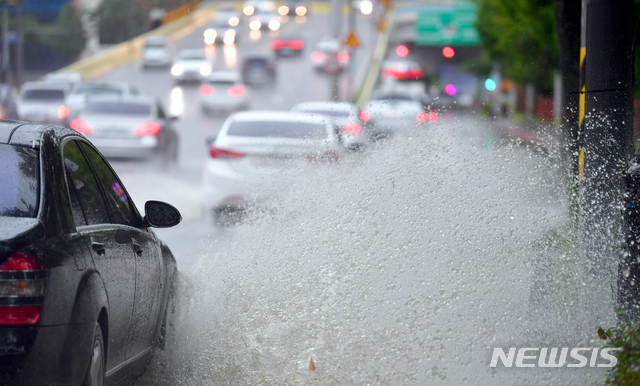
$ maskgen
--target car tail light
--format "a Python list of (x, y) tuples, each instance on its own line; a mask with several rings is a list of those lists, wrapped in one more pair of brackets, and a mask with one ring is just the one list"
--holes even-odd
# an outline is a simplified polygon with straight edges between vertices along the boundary
[(64, 105), (61, 105), (58, 110), (58, 118), (61, 119), (67, 118), (70, 114), (70, 108)]
[(199, 93), (204, 96), (211, 96), (215, 94), (215, 89), (214, 87), (207, 84), (202, 84), (199, 89)]
[(271, 45), (272, 49), (276, 50), (281, 49), (285, 47), (285, 42), (284, 42), (281, 40), (273, 40), (271, 43)]
[(245, 87), (241, 85), (236, 85), (238, 86), (234, 86), (228, 89), (228, 95), (231, 97), (237, 97), (241, 96), (245, 94)]
[(44, 299), (44, 291), (47, 272), (47, 266), (31, 255), (21, 252), (15, 252), (0, 267), (0, 325), (30, 325), (37, 324), (40, 317), (41, 309)]
[(152, 122), (144, 122), (139, 125), (134, 129), (133, 134), (139, 137), (141, 136), (156, 135), (160, 132), (161, 128), (160, 124), (156, 122), (150, 121)]
[(317, 51), (315, 51), (311, 53), (311, 59), (315, 62), (321, 62), (325, 60), (325, 55), (323, 52)]
[(344, 132), (350, 134), (361, 134), (362, 132), (362, 128), (360, 124), (356, 123), (347, 123), (343, 128)]
[(288, 44), (289, 48), (296, 50), (301, 50), (304, 46), (304, 44), (302, 40), (290, 40)]
[(231, 159), (235, 159), (244, 157), (246, 155), (243, 153), (238, 152), (222, 149), (211, 145), (209, 153), (211, 158)]
[(70, 122), (69, 126), (70, 128), (86, 135), (90, 135), (94, 133), (94, 128), (88, 121), (81, 119), (74, 119)]
[(360, 119), (364, 122), (369, 122), (371, 119), (371, 113), (368, 111), (366, 110), (362, 110), (359, 115)]
[(337, 58), (338, 62), (343, 63), (343, 64), (349, 61), (349, 55), (347, 52), (343, 51), (337, 54)]
[(416, 114), (416, 121), (422, 123), (427, 121), (431, 122), (435, 122), (438, 120), (438, 116), (437, 112), (433, 109), (430, 110), (426, 112), (421, 111)]

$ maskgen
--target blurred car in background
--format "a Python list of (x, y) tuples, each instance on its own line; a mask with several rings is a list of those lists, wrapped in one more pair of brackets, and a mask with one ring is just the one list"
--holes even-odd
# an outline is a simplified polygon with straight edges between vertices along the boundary
[(178, 137), (172, 125), (173, 118), (167, 116), (158, 102), (150, 97), (142, 96), (112, 96), (100, 95), (88, 99), (85, 107), (76, 118), (70, 122), (69, 127), (87, 136), (92, 142), (105, 156), (110, 157), (133, 159), (148, 158), (158, 154), (164, 162), (174, 162), (178, 155)]
[(244, 16), (253, 16), (257, 11), (276, 12), (276, 7), (274, 1), (256, 0), (249, 0), (244, 2), (242, 9)]
[(45, 75), (42, 79), (43, 82), (47, 82), (62, 83), (67, 85), (70, 91), (71, 91), (80, 86), (83, 81), (83, 77), (81, 73), (75, 72), (69, 73), (50, 73)]
[(247, 206), (265, 199), (266, 183), (277, 182), (278, 189), (286, 185), (286, 172), (291, 171), (296, 163), (314, 161), (334, 161), (340, 158), (344, 151), (329, 119), (323, 116), (292, 112), (266, 111), (246, 111), (232, 114), (224, 123), (216, 138), (209, 141), (209, 154), (203, 176), (204, 200), (217, 218), (227, 213), (244, 210)]
[(329, 36), (324, 36), (316, 45), (311, 55), (312, 63), (313, 67), (319, 70), (321, 70), (335, 67), (335, 73), (336, 73), (347, 67), (350, 59), (349, 50), (344, 46), (342, 42)]
[(228, 45), (233, 44), (237, 41), (237, 31), (235, 27), (230, 26), (227, 20), (216, 20), (205, 30), (203, 34), (204, 38), (204, 43), (208, 45), (212, 45), (217, 43), (221, 44), (223, 43)]
[(343, 146), (350, 150), (359, 150), (365, 147), (370, 141), (369, 135), (367, 131), (363, 131), (363, 123), (360, 119), (357, 107), (353, 104), (348, 102), (329, 102), (323, 101), (321, 102), (306, 102), (300, 103), (294, 106), (290, 111), (301, 112), (316, 115), (323, 115), (329, 118), (335, 126), (338, 135)]
[(302, 51), (304, 47), (304, 41), (301, 36), (297, 35), (286, 35), (273, 39), (271, 42), (271, 47), (276, 55), (281, 56), (286, 56), (299, 55)]
[(254, 54), (244, 58), (242, 66), (242, 76), (244, 83), (254, 85), (256, 85), (274, 82), (276, 77), (276, 65), (275, 61), (271, 55)]
[(171, 63), (171, 57), (168, 38), (164, 36), (150, 36), (145, 39), (142, 51), (142, 64), (143, 68), (156, 67), (168, 67)]
[(294, 1), (288, 0), (283, 4), (278, 7), (278, 13), (283, 16), (289, 15), (290, 16), (306, 16), (309, 11), (309, 5), (307, 2), (292, 0)]
[(50, 123), (63, 124), (70, 113), (70, 109), (65, 104), (66, 97), (75, 86), (67, 82), (61, 82), (48, 81), (46, 82), (26, 82), (22, 87), (16, 102), (17, 115), (20, 120)]
[(249, 101), (246, 87), (243, 83), (240, 74), (236, 72), (221, 71), (219, 72), (214, 72), (205, 79), (199, 89), (200, 97), (200, 103), (202, 110), (206, 113), (210, 113), (216, 111), (227, 111), (247, 109)]
[(400, 132), (414, 129), (418, 123), (433, 122), (437, 121), (438, 116), (435, 110), (430, 109), (425, 111), (425, 107), (421, 96), (416, 94), (379, 90), (373, 93), (369, 101), (365, 102), (363, 109), (360, 113), (360, 118), (365, 124), (365, 129), (369, 131), (373, 139), (378, 139), (392, 136)]
[(424, 78), (424, 72), (418, 63), (414, 61), (401, 59), (403, 60), (385, 60), (382, 65), (381, 74), (383, 78), (389, 78), (405, 80), (419, 80)]
[(179, 52), (171, 69), (171, 73), (177, 83), (185, 81), (199, 81), (204, 77), (208, 76), (212, 71), (212, 63), (208, 58), (204, 49), (186, 49)]
[(234, 4), (222, 4), (216, 9), (215, 20), (218, 21), (226, 21), (230, 27), (236, 27), (240, 24), (241, 20), (241, 14), (236, 5)]
[(97, 95), (111, 95), (115, 96), (130, 95), (138, 95), (139, 91), (133, 86), (123, 82), (92, 82), (88, 83), (84, 83), (66, 96), (65, 104), (70, 110), (69, 116), (65, 120), (65, 126), (73, 119), (77, 117), (80, 112), (84, 109), (87, 99)]
[(0, 119), (17, 119), (18, 117), (16, 107), (16, 98), (18, 93), (16, 88), (9, 84), (4, 84), (0, 83)]
[(101, 385), (127, 381), (146, 366), (155, 348), (162, 348), (166, 340), (164, 331), (177, 262), (168, 247), (156, 236), (151, 227), (172, 227), (181, 221), (180, 213), (172, 205), (150, 200), (145, 205), (146, 216), (141, 216), (121, 181), (107, 162), (85, 137), (65, 127), (0, 120), (0, 275), (0, 381), (4, 385)]
[(262, 29), (268, 29), (274, 31), (279, 30), (282, 22), (281, 17), (274, 9), (266, 8), (262, 7), (258, 7), (253, 14), (249, 17), (249, 28), (254, 31)]

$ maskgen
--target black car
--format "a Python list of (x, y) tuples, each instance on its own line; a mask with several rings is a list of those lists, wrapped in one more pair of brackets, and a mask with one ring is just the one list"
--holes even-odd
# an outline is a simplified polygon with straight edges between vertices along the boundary
[(263, 55), (256, 55), (254, 56), (246, 57), (243, 62), (242, 67), (242, 75), (244, 83), (254, 85), (274, 82), (276, 77), (276, 65), (274, 60), (271, 56)]
[(170, 250), (149, 227), (173, 227), (181, 221), (180, 213), (171, 205), (152, 200), (145, 204), (146, 216), (140, 215), (124, 186), (109, 164), (87, 139), (76, 131), (59, 126), (0, 120), (0, 320), (0, 385), (108, 385), (126, 381), (143, 370), (154, 348), (163, 344), (169, 298), (176, 269), (176, 262)]
[(302, 51), (304, 47), (304, 41), (301, 36), (293, 35), (288, 35), (271, 40), (271, 46), (275, 54), (279, 56), (286, 56), (299, 55)]

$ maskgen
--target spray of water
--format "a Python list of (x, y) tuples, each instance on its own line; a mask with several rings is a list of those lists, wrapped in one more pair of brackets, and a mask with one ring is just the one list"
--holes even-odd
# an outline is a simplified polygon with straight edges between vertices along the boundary
[[(282, 194), (272, 210), (251, 216), (248, 221), (228, 229), (211, 253), (202, 256), (192, 269), (180, 273), (170, 349), (155, 356), (143, 384), (229, 385), (248, 384), (445, 384), (588, 384), (604, 377), (603, 368), (557, 369), (489, 368), (493, 347), (589, 347), (597, 336), (593, 323), (575, 322), (576, 297), (580, 281), (572, 238), (562, 231), (566, 225), (564, 187), (552, 155), (520, 146), (506, 146), (489, 139), (486, 124), (466, 118), (453, 122), (444, 120), (412, 135), (387, 141), (361, 155), (330, 165), (317, 165)], [(607, 318), (612, 310), (601, 311)]]

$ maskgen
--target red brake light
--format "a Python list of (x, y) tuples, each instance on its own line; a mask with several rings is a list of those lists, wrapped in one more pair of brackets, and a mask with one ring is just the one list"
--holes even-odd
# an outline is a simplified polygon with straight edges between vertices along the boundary
[(69, 126), (70, 128), (86, 135), (90, 135), (94, 133), (94, 128), (88, 121), (80, 119), (74, 119), (70, 122)]
[(211, 146), (209, 151), (211, 159), (212, 158), (235, 159), (244, 157), (246, 155), (245, 154), (228, 150), (223, 149), (213, 146)]
[(245, 91), (245, 87), (242, 85), (236, 85), (238, 86), (234, 86), (228, 89), (228, 95), (232, 97), (238, 97), (244, 95)]
[(34, 257), (30, 255), (20, 252), (16, 252), (11, 255), (9, 259), (4, 262), (0, 267), (0, 271), (26, 271), (43, 270), (48, 268), (41, 261)]
[(369, 122), (371, 119), (371, 113), (366, 110), (364, 110), (360, 112), (359, 116), (361, 120), (365, 122)]
[(160, 132), (161, 128), (160, 124), (156, 122), (143, 122), (135, 128), (133, 134), (136, 136), (141, 136), (156, 135)]
[(349, 54), (346, 52), (342, 51), (337, 54), (337, 58), (338, 62), (343, 63), (345, 63), (349, 61)]
[(315, 62), (321, 62), (325, 60), (325, 55), (323, 52), (317, 51), (315, 51), (311, 53), (311, 59)]
[(346, 133), (353, 134), (361, 134), (362, 130), (362, 128), (360, 124), (356, 123), (347, 123), (343, 128), (343, 129)]
[(58, 118), (61, 119), (67, 118), (70, 114), (70, 108), (64, 105), (61, 105), (58, 110)]
[(202, 84), (199, 89), (199, 93), (204, 96), (210, 96), (214, 95), (215, 91), (215, 89), (214, 87), (207, 84)]
[(421, 111), (416, 114), (416, 120), (421, 123), (426, 122), (427, 120), (427, 115), (425, 112)]
[(301, 50), (304, 46), (304, 44), (302, 40), (291, 40), (288, 45), (292, 49), (297, 50)]
[(418, 112), (416, 115), (416, 120), (421, 123), (428, 121), (431, 122), (435, 122), (439, 119), (438, 118), (437, 112), (433, 109), (430, 110), (426, 112)]
[(285, 44), (284, 43), (282, 40), (273, 40), (271, 43), (271, 45), (272, 49), (276, 50), (284, 48)]
[(40, 305), (31, 305), (27, 306), (0, 306), (0, 325), (23, 325), (27, 324), (30, 325), (37, 324), (40, 315), (41, 307)]

